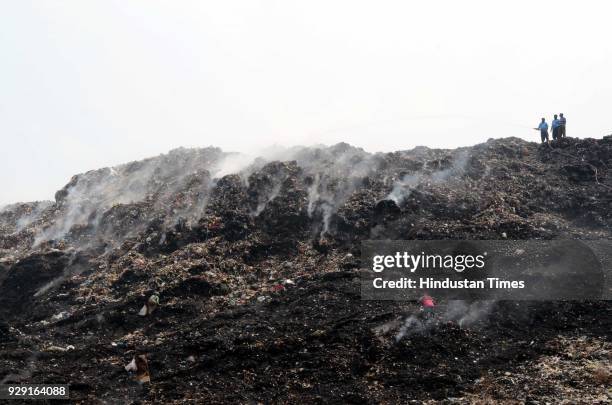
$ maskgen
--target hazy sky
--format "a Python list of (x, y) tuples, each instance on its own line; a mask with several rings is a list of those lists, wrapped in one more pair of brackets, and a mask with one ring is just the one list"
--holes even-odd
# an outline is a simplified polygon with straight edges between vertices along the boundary
[(492, 137), (516, 136), (537, 141), (540, 135), (532, 129), (543, 115), (549, 120), (556, 111), (567, 114), (569, 136), (598, 137), (612, 133), (612, 36), (609, 19), (612, 12), (610, 1), (419, 1), (218, 1), (0, 0), (0, 204), (22, 200), (48, 199), (76, 173), (162, 153), (179, 146), (219, 146), (227, 150), (250, 151), (262, 146), (347, 142), (372, 151), (410, 148), (416, 145), (452, 147), (477, 143)]

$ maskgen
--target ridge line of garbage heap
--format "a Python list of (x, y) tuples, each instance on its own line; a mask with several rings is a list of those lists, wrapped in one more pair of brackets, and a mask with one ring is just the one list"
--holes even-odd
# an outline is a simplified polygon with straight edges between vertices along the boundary
[[(102, 388), (83, 388), (87, 395), (113, 395), (108, 382), (129, 401), (146, 396), (152, 401), (166, 397), (168, 388), (154, 383), (166, 379), (188, 391), (182, 377), (190, 370), (204, 377), (209, 370), (236, 378), (238, 374), (261, 381), (263, 372), (254, 377), (245, 370), (263, 358), (277, 378), (292, 387), (321, 384), (323, 371), (295, 380), (290, 377), (310, 373), (308, 366), (295, 367), (295, 362), (324, 360), (354, 378), (367, 378), (376, 368), (397, 375), (419, 367), (430, 376), (453, 372), (452, 358), (440, 357), (433, 370), (413, 362), (428, 351), (415, 340), (394, 338), (411, 326), (402, 316), (412, 304), (361, 303), (353, 282), (360, 272), (360, 241), (368, 239), (610, 239), (612, 203), (609, 191), (597, 183), (610, 184), (609, 169), (612, 158), (612, 137), (598, 140), (563, 138), (552, 149), (515, 138), (492, 140), (476, 146), (454, 150), (419, 149), (375, 155), (343, 143), (329, 147), (294, 148), (279, 155), (244, 162), (215, 148), (177, 150), (154, 158), (76, 175), (56, 196), (56, 201), (13, 204), (0, 212), (0, 339), (7, 351), (20, 347), (25, 358), (0, 358), (14, 377), (22, 367), (35, 377), (50, 373), (50, 363), (33, 359), (53, 358), (64, 381), (82, 381), (85, 375)], [(470, 348), (453, 356), (470, 355), (464, 373), (474, 382), (478, 368), (500, 354), (485, 347), (482, 339), (502, 339), (529, 353), (511, 328), (530, 334), (512, 317), (521, 310), (496, 306), (485, 312), (503, 327), (478, 333), (450, 324), (428, 331), (447, 353), (456, 353), (449, 344)], [(552, 339), (559, 325), (578, 325), (596, 336), (603, 327), (590, 313), (607, 310), (604, 304), (576, 304), (566, 316), (551, 306), (536, 309), (545, 320), (537, 331)], [(203, 378), (201, 395), (218, 400), (236, 390), (215, 391)], [(462, 393), (462, 383), (437, 381), (450, 392)], [(152, 387), (149, 395), (126, 383), (132, 379)], [(369, 386), (371, 399), (390, 399), (374, 386)], [(532, 346), (544, 352), (549, 343), (535, 338)], [(427, 383), (409, 376), (415, 387)], [(336, 354), (330, 357), (312, 355), (316, 352)], [(355, 359), (348, 365), (340, 362), (347, 357)], [(391, 364), (405, 364), (404, 372)], [(557, 345), (565, 348), (567, 335)], [(81, 357), (95, 360), (80, 363)]]

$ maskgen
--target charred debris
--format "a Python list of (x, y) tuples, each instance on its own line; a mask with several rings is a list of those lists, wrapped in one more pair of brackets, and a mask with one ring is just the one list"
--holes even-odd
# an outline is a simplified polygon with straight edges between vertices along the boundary
[(546, 403), (561, 399), (609, 402), (611, 306), (608, 302), (487, 303), (441, 302), (435, 323), (411, 320), (418, 303), (361, 301), (359, 292), (360, 242), (366, 239), (610, 239), (612, 227), (612, 136), (598, 140), (564, 138), (549, 147), (510, 137), (456, 150), (419, 149), (374, 155), (344, 143), (328, 147), (293, 148), (253, 159), (215, 149), (178, 149), (161, 156), (77, 175), (48, 202), (19, 203), (0, 209), (0, 380), (4, 383), (69, 383), (75, 401), (112, 403), (205, 401), (220, 402), (393, 402), (446, 400), (460, 402), (519, 400)]

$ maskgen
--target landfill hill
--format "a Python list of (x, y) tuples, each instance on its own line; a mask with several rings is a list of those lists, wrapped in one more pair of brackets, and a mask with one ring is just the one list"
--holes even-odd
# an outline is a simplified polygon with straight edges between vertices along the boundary
[[(610, 402), (612, 306), (608, 301), (560, 302), (440, 302), (436, 324), (424, 331), (411, 331), (407, 321), (419, 306), (414, 302), (361, 301), (359, 288), (360, 242), (369, 239), (612, 239), (612, 138), (597, 139), (565, 138), (548, 146), (509, 137), (455, 150), (417, 148), (406, 151), (372, 154), (347, 144), (286, 149), (253, 160), (215, 148), (178, 149), (157, 157), (76, 175), (51, 201), (13, 204), (0, 210), (0, 383), (70, 383), (72, 400), (88, 403), (179, 403), (189, 401), (244, 403), (399, 403), (451, 399), (459, 403), (508, 401), (571, 402)], [(151, 381), (140, 385), (124, 367), (137, 355), (146, 355)], [(142, 306), (155, 294), (160, 303), (150, 315), (139, 316)]]

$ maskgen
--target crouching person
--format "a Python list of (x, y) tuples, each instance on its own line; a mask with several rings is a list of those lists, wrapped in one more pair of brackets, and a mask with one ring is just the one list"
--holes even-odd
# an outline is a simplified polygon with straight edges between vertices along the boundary
[(435, 304), (435, 301), (430, 295), (426, 294), (424, 296), (420, 298), (419, 302), (421, 306), (421, 310), (423, 315), (423, 318), (428, 319), (430, 319), (434, 317)]

